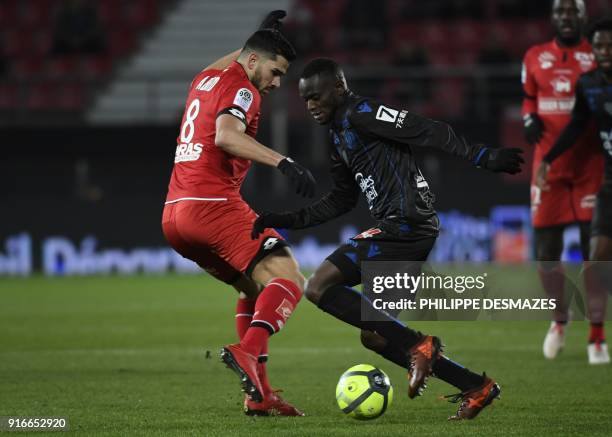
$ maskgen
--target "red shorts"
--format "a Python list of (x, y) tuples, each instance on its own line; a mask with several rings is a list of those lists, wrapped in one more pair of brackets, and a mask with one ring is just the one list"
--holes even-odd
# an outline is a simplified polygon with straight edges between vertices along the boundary
[(288, 244), (274, 229), (267, 229), (255, 240), (251, 240), (251, 230), (257, 215), (245, 201), (237, 199), (224, 201), (197, 201), (185, 200), (165, 205), (162, 220), (163, 233), (173, 249), (184, 257), (193, 261), (216, 278), (229, 284), (234, 283), (243, 273), (249, 276), (257, 263), (270, 253)]
[(596, 200), (596, 196), (601, 186), (601, 177), (594, 177), (591, 173), (575, 179), (561, 179), (549, 181), (550, 191), (542, 191), (533, 184), (531, 188), (531, 203), (532, 223), (534, 228), (539, 228), (566, 225), (577, 222), (590, 222), (592, 218)]

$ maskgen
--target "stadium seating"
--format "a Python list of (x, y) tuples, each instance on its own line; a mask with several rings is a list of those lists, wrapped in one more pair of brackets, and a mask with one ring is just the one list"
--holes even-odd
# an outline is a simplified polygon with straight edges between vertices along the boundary
[[(160, 19), (162, 13), (174, 0), (100, 0), (90, 3), (95, 5), (107, 42), (107, 48), (100, 53), (64, 55), (54, 53), (53, 48), (56, 16), (63, 0), (38, 0), (25, 2), (18, 0), (1, 0), (0, 5), (1, 46), (3, 56), (8, 60), (9, 68), (4, 77), (0, 78), (1, 86), (0, 109), (4, 112), (12, 110), (19, 112), (48, 110), (72, 112), (82, 110), (90, 95), (99, 87), (100, 79), (108, 77), (114, 66), (137, 50), (139, 41)], [(16, 96), (26, 96), (22, 100)]]

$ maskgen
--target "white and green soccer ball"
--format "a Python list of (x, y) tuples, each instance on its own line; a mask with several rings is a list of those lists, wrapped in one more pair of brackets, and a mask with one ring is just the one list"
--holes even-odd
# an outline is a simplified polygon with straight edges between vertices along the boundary
[(382, 415), (391, 403), (393, 398), (393, 390), (388, 376), (381, 370), (371, 365), (365, 364), (359, 364), (348, 369), (341, 377), (336, 388), (336, 398), (339, 408), (350, 417), (360, 420), (367, 420), (374, 419)]

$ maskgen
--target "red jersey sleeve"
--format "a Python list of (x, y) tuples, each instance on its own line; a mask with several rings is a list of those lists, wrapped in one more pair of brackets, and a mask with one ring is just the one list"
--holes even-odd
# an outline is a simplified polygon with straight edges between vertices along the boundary
[(537, 84), (533, 73), (534, 49), (528, 50), (524, 57), (522, 67), (521, 78), (524, 94), (522, 109), (522, 115), (524, 115), (537, 112), (537, 97), (538, 93)]
[(252, 124), (253, 120), (257, 119), (260, 109), (260, 104), (261, 98), (258, 91), (251, 84), (244, 81), (230, 83), (226, 88), (221, 91), (218, 103), (217, 112), (217, 117), (223, 114), (229, 114), (241, 120), (247, 127)]

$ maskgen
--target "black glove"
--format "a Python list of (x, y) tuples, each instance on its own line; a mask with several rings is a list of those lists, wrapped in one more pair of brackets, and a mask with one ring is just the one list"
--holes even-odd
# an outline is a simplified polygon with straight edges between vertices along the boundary
[(287, 176), (295, 187), (297, 193), (305, 197), (313, 198), (315, 191), (316, 182), (309, 170), (301, 166), (290, 158), (285, 158), (279, 163), (277, 167), (283, 175)]
[(493, 149), (485, 148), (481, 158), (477, 164), (478, 166), (497, 173), (502, 172), (513, 174), (519, 173), (521, 170), (521, 165), (525, 162), (522, 156), (523, 150), (518, 148), (507, 148)]
[(267, 228), (290, 228), (295, 222), (294, 213), (269, 213), (267, 212), (262, 214), (255, 220), (251, 234), (251, 238), (254, 240), (258, 238), (261, 233)]
[(524, 128), (524, 133), (526, 141), (531, 145), (535, 145), (537, 143), (542, 139), (544, 128), (543, 124), (539, 116), (535, 113), (531, 113), (523, 116)]
[(260, 25), (259, 30), (267, 29), (271, 29), (280, 30), (282, 26), (282, 19), (287, 15), (285, 10), (274, 10), (267, 15), (264, 19)]

